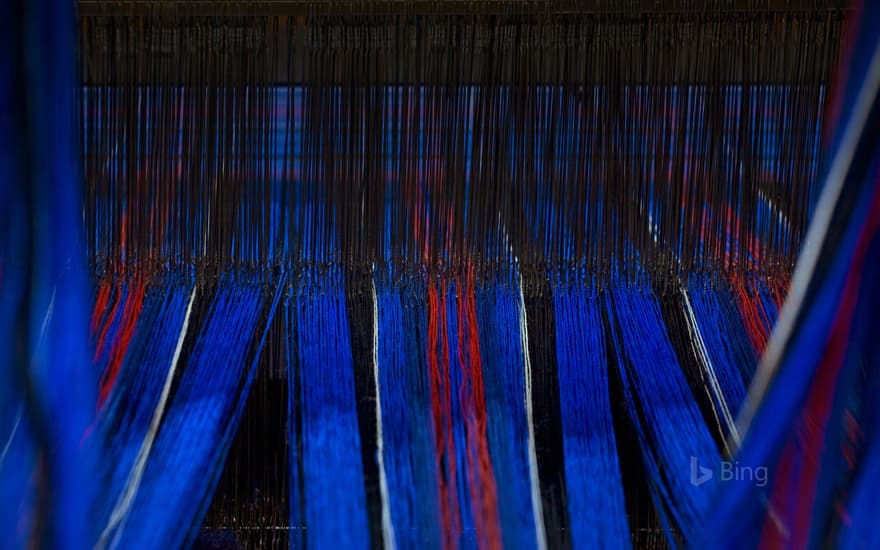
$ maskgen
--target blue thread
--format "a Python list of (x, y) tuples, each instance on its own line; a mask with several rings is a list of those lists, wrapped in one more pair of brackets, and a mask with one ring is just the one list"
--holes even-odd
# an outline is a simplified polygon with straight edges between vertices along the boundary
[[(750, 374), (755, 369), (756, 359), (732, 295), (726, 289), (710, 287), (706, 282), (691, 280), (687, 293), (700, 334), (725, 399), (732, 415), (735, 415), (744, 400), (749, 379), (743, 378), (746, 373)], [(720, 405), (716, 402), (716, 410)], [(713, 393), (712, 400), (716, 401)]]
[(526, 415), (524, 358), (521, 342), (517, 289), (503, 282), (486, 284), (476, 291), (478, 324), (488, 420), (488, 442), (498, 494), (499, 515), (504, 546), (508, 548), (527, 548), (536, 546), (535, 522), (531, 494), (528, 448), (528, 427)]
[(445, 328), (447, 332), (449, 369), (449, 382), (451, 401), (452, 426), (455, 454), (457, 487), (451, 489), (457, 491), (462, 531), (459, 541), (460, 549), (475, 549), (477, 542), (476, 531), (472, 514), (470, 492), (467, 476), (468, 452), (465, 421), (461, 401), (461, 393), (463, 386), (463, 367), (459, 354), (459, 332), (457, 299), (458, 285), (453, 281), (447, 289), (446, 303), (441, 306), (446, 308), (447, 323)]
[(416, 504), (414, 464), (410, 452), (411, 446), (411, 423), (408, 404), (407, 366), (404, 342), (403, 304), (399, 294), (383, 286), (377, 287), (378, 317), (378, 386), (380, 398), (383, 430), (384, 461), (387, 480), (392, 522), (395, 528), (396, 544), (406, 548), (416, 547), (419, 538), (418, 524), (414, 516)]
[(152, 451), (138, 492), (127, 519), (121, 539), (128, 547), (178, 547), (192, 537), (204, 509), (204, 502), (210, 495), (218, 478), (221, 457), (225, 455), (235, 427), (237, 413), (246, 397), (248, 374), (246, 360), (259, 319), (262, 304), (260, 288), (220, 283), (205, 322), (186, 363), (177, 366), (183, 370), (179, 385), (166, 413)]
[(412, 451), (414, 464), (415, 490), (419, 504), (415, 512), (422, 530), (420, 544), (427, 548), (437, 548), (441, 539), (438, 478), (437, 451), (435, 446), (436, 436), (434, 429), (426, 351), (428, 347), (428, 313), (425, 283), (417, 277), (405, 282), (401, 288), (404, 326), (408, 328), (410, 337), (405, 338), (405, 351), (408, 370), (409, 413), (412, 420)]
[(580, 283), (569, 286), (558, 286), (554, 292), (558, 368), (568, 510), (572, 532), (572, 540), (576, 548), (630, 548), (629, 529), (609, 398), (608, 371), (600, 309), (601, 304), (595, 290)]
[[(663, 522), (674, 521), (688, 541), (701, 529), (715, 481), (711, 479), (697, 485), (691, 483), (692, 460), (696, 459), (696, 465), (716, 470), (720, 466), (721, 457), (705, 424), (669, 341), (661, 313), (653, 295), (642, 289), (617, 286), (605, 296), (609, 313), (616, 322), (613, 339), (620, 369), (627, 409), (636, 429), (642, 452), (642, 457), (654, 501)], [(669, 534), (669, 541), (674, 544), (674, 538)]]
[(367, 548), (369, 544), (364, 486), (354, 389), (353, 362), (341, 273), (332, 272), (324, 276), (311, 275), (296, 296), (297, 353), (302, 377), (300, 392), (302, 412), (302, 453), (307, 545), (313, 548)]
[[(113, 295), (117, 295), (118, 304), (115, 308), (108, 303), (108, 311), (105, 316), (105, 320), (108, 324), (103, 342), (102, 349), (96, 350), (98, 354), (95, 361), (93, 363), (96, 375), (99, 376), (105, 371), (109, 363), (113, 343), (124, 319), (125, 304), (128, 298), (131, 283), (128, 281), (124, 281), (119, 285), (118, 292), (114, 287)], [(95, 336), (99, 337), (103, 328), (102, 326)], [(96, 346), (98, 342), (95, 340), (94, 345)]]
[(427, 375), (423, 349), (418, 348), (419, 339), (416, 306), (412, 290), (385, 280), (380, 275), (377, 287), (379, 335), (378, 359), (379, 363), (379, 388), (382, 410), (385, 470), (387, 478), (392, 521), (398, 548), (437, 547), (440, 533), (438, 519), (435, 461), (430, 412), (430, 399), (425, 382)]
[(133, 463), (147, 431), (165, 379), (182, 325), (189, 295), (187, 288), (171, 287), (166, 290), (161, 287), (147, 291), (142, 313), (131, 340), (128, 353), (120, 369), (118, 378), (99, 419), (94, 438), (104, 441), (105, 456), (100, 465), (101, 486), (97, 517), (98, 525), (105, 526), (113, 507), (126, 482)]

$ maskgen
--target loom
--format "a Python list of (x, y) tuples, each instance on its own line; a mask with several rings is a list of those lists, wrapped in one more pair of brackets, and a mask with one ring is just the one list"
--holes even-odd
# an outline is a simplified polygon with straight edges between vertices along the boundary
[(541, 548), (865, 548), (880, 544), (873, 523), (880, 509), (880, 368), (873, 330), (880, 304), (880, 101), (880, 8), (834, 0), (263, 0), (15, 0), (0, 10), (0, 180), (0, 513), (7, 521), (5, 548)]

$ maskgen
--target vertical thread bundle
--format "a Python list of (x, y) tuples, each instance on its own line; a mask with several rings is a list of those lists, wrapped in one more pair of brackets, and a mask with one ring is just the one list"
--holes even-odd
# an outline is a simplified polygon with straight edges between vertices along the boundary
[(192, 535), (192, 531), (175, 529), (159, 530), (154, 525), (172, 525), (191, 514), (201, 517), (204, 513), (204, 501), (213, 489), (219, 474), (217, 467), (218, 456), (224, 456), (231, 439), (229, 424), (237, 424), (235, 412), (244, 399), (241, 390), (247, 377), (247, 356), (261, 311), (260, 292), (253, 288), (231, 288), (220, 285), (210, 303), (203, 325), (194, 340), (186, 365), (177, 381), (173, 396), (162, 416), (162, 427), (154, 444), (130, 509), (107, 540), (112, 548), (124, 539), (127, 544), (172, 545), (182, 544)]
[(637, 429), (644, 467), (657, 509), (668, 528), (674, 525), (687, 540), (695, 536), (708, 509), (712, 480), (703, 486), (691, 482), (693, 465), (712, 468), (720, 464), (721, 456), (706, 426), (672, 348), (655, 298), (643, 289), (622, 287), (606, 294), (605, 303), (613, 326), (614, 342), (628, 413)]
[(144, 313), (130, 345), (130, 352), (119, 372), (118, 383), (111, 392), (102, 415), (98, 417), (99, 426), (88, 435), (92, 438), (106, 438), (107, 460), (104, 464), (103, 480), (106, 493), (112, 497), (104, 499), (98, 515), (100, 525), (106, 525), (117, 496), (123, 489), (136, 455), (147, 432), (164, 381), (171, 362), (187, 308), (188, 289), (180, 287), (149, 289), (144, 305)]
[(476, 292), (477, 321), (485, 386), (488, 423), (487, 434), (498, 494), (498, 512), (502, 528), (503, 545), (507, 548), (537, 546), (539, 542), (534, 519), (535, 510), (531, 492), (531, 472), (529, 466), (529, 429), (525, 386), (526, 382), (525, 357), (520, 334), (521, 327), (518, 290), (504, 281), (479, 287)]
[(419, 287), (408, 284), (390, 282), (380, 273), (377, 284), (377, 294), (379, 318), (379, 381), (378, 385), (382, 401), (385, 462), (389, 488), (389, 496), (396, 543), (398, 548), (411, 548), (421, 546), (438, 547), (441, 539), (440, 522), (440, 504), (437, 485), (437, 468), (425, 353), (426, 345), (425, 334), (427, 329), (424, 298), (419, 295)]
[(605, 339), (602, 329), (601, 312), (602, 302), (595, 288), (586, 282), (575, 282), (570, 286), (557, 288), (554, 292), (557, 356), (559, 364), (559, 384), (568, 503), (574, 546), (578, 548), (630, 548), (629, 530), (611, 412), (608, 381), (608, 366), (605, 357)]
[[(292, 435), (301, 437), (302, 476), (291, 475), (301, 483), (306, 509), (301, 511), (307, 544), (319, 548), (335, 546), (351, 548), (369, 546), (369, 535), (365, 506), (363, 474), (359, 460), (360, 454), (349, 331), (342, 285), (340, 274), (331, 272), (326, 274), (314, 273), (297, 288), (292, 314), (295, 318), (296, 333), (288, 336), (295, 339), (296, 365), (301, 383), (292, 388), (291, 399), (297, 399), (301, 409), (301, 433)], [(291, 525), (298, 525), (299, 518), (291, 517)]]

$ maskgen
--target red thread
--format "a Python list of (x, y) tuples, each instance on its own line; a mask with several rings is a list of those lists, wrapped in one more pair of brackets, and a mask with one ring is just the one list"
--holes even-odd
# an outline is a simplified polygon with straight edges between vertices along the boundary
[(99, 328), (100, 322), (107, 308), (111, 290), (111, 286), (109, 282), (103, 280), (99, 285), (95, 303), (91, 317), (90, 328), (90, 335), (94, 336), (97, 332)]
[(143, 305), (143, 299), (145, 292), (145, 286), (139, 281), (134, 284), (133, 290), (129, 294), (123, 312), (122, 324), (117, 337), (112, 344), (108, 365), (101, 377), (99, 385), (98, 409), (102, 407), (117, 378), (121, 365), (127, 351)]
[(116, 317), (120, 304), (122, 284), (117, 282), (115, 292), (113, 296), (113, 306), (109, 314), (105, 319), (103, 327), (100, 332), (95, 348), (95, 353), (93, 359), (93, 363), (97, 363), (98, 359), (103, 353), (105, 341), (109, 330), (113, 323), (113, 321)]
[(487, 435), (488, 422), (477, 326), (475, 296), (470, 275), (458, 296), (459, 330), (459, 353), (463, 370), (462, 396), (461, 400), (463, 416), (466, 420), (466, 432), (468, 448), (468, 476), (472, 507), (479, 544), (481, 549), (500, 549), (502, 545), (498, 513), (497, 490), (489, 454)]
[(784, 303), (788, 290), (787, 281), (777, 279), (771, 282), (770, 285), (771, 295), (777, 310), (780, 310)]
[(755, 352), (758, 357), (762, 355), (769, 336), (769, 332), (767, 326), (762, 319), (756, 303), (759, 299), (750, 295), (746, 288), (745, 284), (737, 274), (732, 275), (732, 286), (736, 299), (737, 307), (740, 313), (745, 328), (750, 341)]
[(443, 532), (443, 549), (450, 550), (457, 547), (457, 541), (461, 531), (460, 514), (456, 493), (457, 481), (457, 469), (454, 443), (452, 435), (451, 396), (449, 370), (448, 342), (446, 330), (446, 284), (441, 282), (439, 294), (432, 284), (428, 286), (429, 317), (428, 338), (428, 360), (435, 439), (441, 519), (441, 525)]

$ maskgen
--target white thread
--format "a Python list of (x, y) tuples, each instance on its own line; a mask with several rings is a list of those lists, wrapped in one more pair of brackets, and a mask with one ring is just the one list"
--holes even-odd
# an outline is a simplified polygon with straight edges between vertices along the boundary
[(380, 484), (380, 494), (382, 509), (382, 527), (385, 550), (395, 550), (396, 546), (395, 537), (391, 517), (389, 501), (389, 495), (384, 460), (383, 431), (382, 424), (380, 390), (379, 385), (378, 336), (378, 303), (375, 283), (371, 278), (373, 325), (373, 333), (372, 352), (373, 372), (375, 384), (376, 400), (377, 449)]
[(521, 274), (519, 274), (519, 309), (521, 345), (523, 354), (526, 410), (528, 430), (528, 441), (529, 471), (533, 512), (538, 550), (547, 550), (545, 530), (543, 519), (543, 512), (537, 463), (533, 417), (531, 375), (531, 367), (529, 353), (527, 323)]
[(728, 404), (722, 391), (713, 365), (707, 350), (693, 311), (687, 292), (682, 292), (686, 308), (688, 322), (693, 333), (692, 344), (700, 359), (705, 368), (703, 369), (708, 377), (709, 386), (714, 394), (717, 402), (720, 406), (722, 415), (729, 430), (729, 435), (738, 447), (740, 442), (740, 438), (732, 415)]

